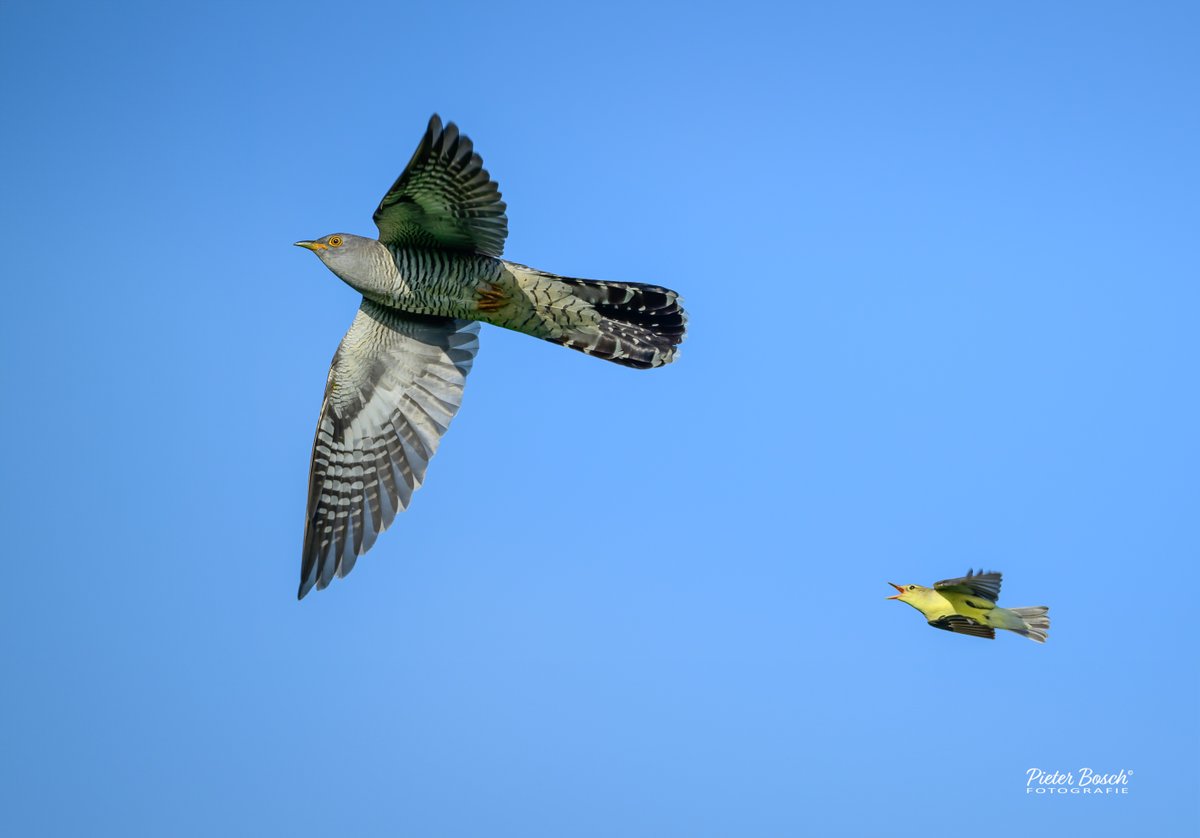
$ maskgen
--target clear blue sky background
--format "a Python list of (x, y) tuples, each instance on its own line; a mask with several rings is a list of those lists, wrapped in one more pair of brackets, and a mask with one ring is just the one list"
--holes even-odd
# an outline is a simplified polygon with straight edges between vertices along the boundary
[[(3, 529), (0, 819), (7, 834), (594, 836), (1017, 834), (1182, 834), (1197, 827), (1197, 432), (1200, 20), (1194, 4), (588, 4), (7, 4), (0, 16), (3, 118)], [(685, 293), (693, 328), (677, 365), (643, 374), (488, 327), (461, 412), (412, 507), (345, 581), (295, 602), (309, 453), (328, 362), (359, 301), (294, 240), (339, 231), (374, 234), (369, 216), (436, 110), (471, 135), (510, 205), (509, 257), (559, 273), (662, 283)], [(1050, 604), (1055, 625), (1046, 647), (1007, 634), (992, 643), (930, 630), (884, 583), (932, 582), (976, 565), (1005, 571), (1004, 605)], [(1023, 789), (1028, 767), (1134, 771), (1123, 798), (1030, 798)]]

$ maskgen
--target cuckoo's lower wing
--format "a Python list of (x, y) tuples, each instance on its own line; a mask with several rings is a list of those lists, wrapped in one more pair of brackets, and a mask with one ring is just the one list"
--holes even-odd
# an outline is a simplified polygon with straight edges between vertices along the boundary
[(313, 448), (299, 595), (302, 599), (312, 587), (325, 588), (335, 575), (345, 576), (376, 539), (407, 506), (460, 403), (465, 381), (478, 347), (478, 322), (411, 315), (365, 300), (333, 358)]

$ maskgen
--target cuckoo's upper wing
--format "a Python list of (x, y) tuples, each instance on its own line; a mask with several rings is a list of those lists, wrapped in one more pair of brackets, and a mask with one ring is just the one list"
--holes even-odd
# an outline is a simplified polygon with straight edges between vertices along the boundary
[(507, 231), (506, 206), (495, 182), (491, 180), (470, 140), (451, 122), (444, 127), (436, 113), (431, 118), (425, 134), (408, 165), (382, 200), (373, 217), (384, 244), (407, 247), (442, 248), (475, 252), (497, 257), (502, 254)]
[(1002, 576), (999, 572), (983, 572), (973, 573), (970, 569), (965, 577), (939, 581), (934, 583), (934, 589), (966, 594), (986, 599), (994, 603), (998, 600), (1001, 586)]
[(365, 300), (333, 358), (313, 448), (299, 595), (301, 599), (315, 585), (324, 589), (335, 575), (345, 576), (399, 512), (407, 506), (460, 403), (466, 378), (478, 347), (478, 322), (407, 315)]

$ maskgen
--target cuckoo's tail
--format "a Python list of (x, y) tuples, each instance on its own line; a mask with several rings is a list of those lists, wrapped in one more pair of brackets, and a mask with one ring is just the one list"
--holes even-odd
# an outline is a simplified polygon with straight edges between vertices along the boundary
[(1008, 609), (1011, 613), (1020, 619), (1023, 625), (1010, 630), (1043, 644), (1046, 640), (1050, 624), (1048, 616), (1048, 607), (1041, 606)]
[(666, 288), (647, 284), (555, 277), (556, 281), (568, 286), (576, 298), (589, 304), (599, 317), (598, 323), (567, 329), (563, 334), (547, 339), (594, 356), (641, 370), (672, 363), (685, 336), (687, 317), (677, 293)]

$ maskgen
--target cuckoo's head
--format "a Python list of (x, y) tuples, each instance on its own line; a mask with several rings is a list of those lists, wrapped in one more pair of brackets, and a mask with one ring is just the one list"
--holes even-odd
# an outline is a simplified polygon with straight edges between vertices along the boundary
[(312, 251), (340, 279), (364, 295), (386, 295), (392, 292), (396, 268), (388, 249), (377, 240), (344, 233), (335, 233), (310, 241), (299, 241), (294, 244)]
[(325, 236), (316, 240), (295, 242), (295, 246), (303, 247), (312, 251), (325, 263), (332, 268), (340, 263), (345, 264), (362, 254), (368, 246), (377, 246), (376, 240), (344, 233), (337, 233)]

